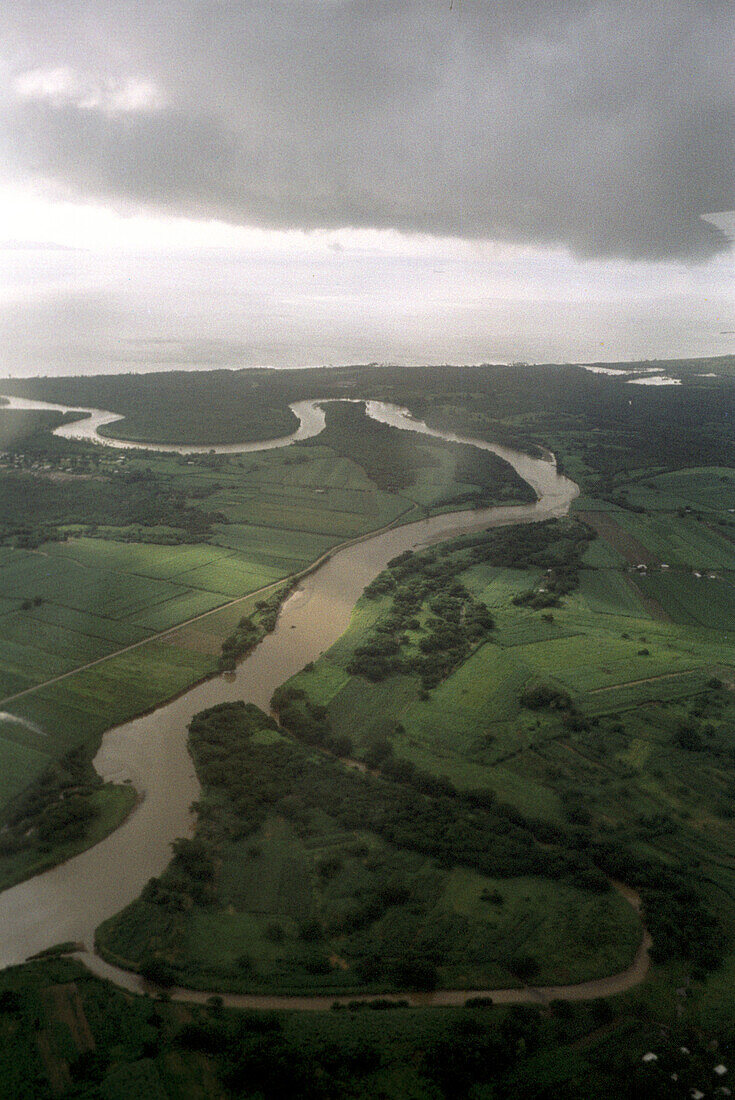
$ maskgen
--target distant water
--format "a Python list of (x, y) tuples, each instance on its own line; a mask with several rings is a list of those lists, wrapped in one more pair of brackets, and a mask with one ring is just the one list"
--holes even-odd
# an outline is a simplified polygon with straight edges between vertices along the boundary
[(617, 268), (608, 264), (585, 264), (583, 284), (581, 266), (560, 255), (548, 256), (542, 262), (516, 256), (506, 260), (445, 254), (375, 255), (357, 251), (305, 257), (245, 256), (221, 250), (198, 254), (100, 254), (80, 250), (0, 250), (0, 376), (64, 375), (269, 366), (281, 368), (387, 362), (401, 365), (500, 362), (590, 362), (719, 355), (734, 352), (732, 261), (726, 256), (703, 268), (626, 268), (617, 293), (611, 295), (609, 282)]

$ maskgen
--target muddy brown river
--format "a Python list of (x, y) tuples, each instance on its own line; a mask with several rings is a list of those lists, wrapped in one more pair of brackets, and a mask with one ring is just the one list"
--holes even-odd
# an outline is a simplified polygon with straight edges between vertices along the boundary
[[(395, 427), (487, 449), (505, 458), (536, 491), (538, 503), (455, 512), (388, 529), (339, 550), (304, 579), (284, 603), (276, 627), (238, 667), (235, 676), (211, 678), (149, 714), (107, 732), (93, 764), (104, 779), (132, 783), (141, 796), (139, 805), (119, 829), (89, 850), (59, 866), (0, 894), (0, 967), (18, 963), (34, 953), (66, 940), (84, 944), (90, 952), (84, 959), (91, 968), (134, 990), (142, 986), (137, 976), (110, 967), (92, 954), (96, 926), (136, 898), (149, 878), (162, 872), (170, 857), (170, 843), (177, 837), (191, 835), (194, 822), (190, 807), (200, 793), (187, 745), (187, 726), (195, 713), (221, 702), (244, 699), (266, 709), (274, 689), (329, 647), (346, 629), (353, 606), (366, 586), (396, 554), (483, 528), (564, 516), (579, 488), (557, 472), (554, 462), (479, 440), (433, 430), (397, 406), (368, 401), (368, 414)], [(282, 446), (320, 432), (325, 418), (318, 401), (292, 405), (301, 422), (299, 430), (287, 439), (237, 447), (175, 448), (185, 453), (214, 450), (230, 453)], [(101, 417), (116, 418), (94, 409), (95, 416), (56, 429), (64, 436), (113, 443), (95, 436)], [(37, 402), (10, 399), (9, 407), (69, 409)], [(116, 440), (114, 446), (134, 446)]]

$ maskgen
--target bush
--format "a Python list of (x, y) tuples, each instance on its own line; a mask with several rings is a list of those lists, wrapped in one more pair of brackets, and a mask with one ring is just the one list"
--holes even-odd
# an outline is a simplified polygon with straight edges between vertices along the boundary
[(274, 943), (282, 943), (285, 938), (285, 933), (281, 925), (275, 922), (267, 924), (264, 934), (267, 939)]
[(527, 689), (520, 696), (519, 701), (522, 706), (530, 710), (549, 709), (571, 709), (572, 701), (568, 693), (547, 684), (541, 684)]
[(392, 967), (391, 976), (394, 983), (400, 988), (411, 989), (419, 991), (431, 991), (437, 988), (439, 975), (436, 968), (430, 961), (416, 957), (409, 957), (401, 960)]
[(324, 934), (320, 922), (314, 919), (310, 919), (302, 922), (299, 926), (298, 933), (299, 938), (305, 942), (316, 942), (322, 940)]
[(695, 725), (691, 723), (681, 723), (676, 734), (676, 743), (683, 749), (687, 751), (702, 751), (705, 747), (699, 731)]
[(167, 961), (155, 956), (148, 956), (142, 962), (140, 968), (141, 977), (148, 983), (164, 988), (170, 988), (175, 985), (176, 979), (174, 968)]
[(529, 954), (518, 954), (511, 959), (509, 967), (511, 973), (525, 983), (530, 981), (537, 977), (541, 969), (540, 964), (536, 958)]

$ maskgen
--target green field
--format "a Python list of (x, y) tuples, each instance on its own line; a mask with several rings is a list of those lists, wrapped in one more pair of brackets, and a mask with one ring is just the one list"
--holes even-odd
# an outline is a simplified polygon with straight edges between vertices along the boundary
[[(458, 578), (493, 610), (496, 626), (491, 638), (423, 700), (416, 678), (398, 673), (377, 684), (347, 672), (351, 657), (387, 609), (386, 600), (363, 598), (357, 605), (349, 631), (310, 669), (291, 682), (327, 708), (335, 734), (350, 736), (358, 752), (365, 752), (373, 742), (388, 735), (398, 752), (465, 787), (485, 783), (505, 795), (504, 783), (497, 787), (493, 770), (495, 762), (537, 747), (540, 739), (558, 732), (538, 728), (538, 718), (518, 704), (524, 688), (536, 682), (552, 682), (571, 693), (583, 713), (602, 714), (656, 700), (695, 694), (724, 666), (735, 666), (735, 643), (728, 633), (727, 604), (709, 617), (711, 630), (683, 629), (680, 624), (650, 618), (639, 594), (658, 593), (652, 582), (689, 581), (674, 573), (633, 578), (625, 569), (581, 569), (578, 586), (550, 615), (513, 605), (514, 595), (543, 584), (540, 571), (473, 565)], [(519, 782), (512, 797), (521, 799), (526, 810), (540, 797), (536, 785), (525, 791)], [(701, 580), (700, 586), (725, 585)], [(447, 715), (451, 715), (451, 736), (447, 728)]]
[[(735, 928), (732, 799), (735, 793), (731, 772), (734, 701), (719, 684), (733, 681), (735, 661), (730, 603), (717, 597), (727, 582), (649, 568), (646, 576), (631, 572), (627, 565), (587, 567), (589, 548), (581, 546), (571, 588), (547, 610), (533, 610), (526, 596), (551, 587), (546, 569), (512, 569), (503, 564), (468, 564), (462, 540), (439, 551), (438, 559), (455, 563), (454, 579), (490, 606), (496, 623), (492, 635), (430, 692), (423, 691), (417, 677), (404, 670), (374, 681), (350, 671), (354, 656), (394, 612), (390, 593), (404, 591), (407, 566), (396, 569), (394, 585), (378, 582), (385, 595), (361, 598), (347, 633), (312, 667), (291, 680), (286, 688), (325, 708), (329, 738), (349, 738), (354, 756), (448, 780), (459, 790), (485, 790), (523, 814), (546, 820), (557, 828), (581, 830), (592, 844), (612, 841), (630, 848), (629, 862), (655, 860), (670, 871), (696, 867), (686, 873), (703, 906), (716, 914), (725, 940)], [(562, 700), (560, 708), (524, 703), (525, 692), (544, 684)], [(288, 704), (285, 721), (299, 731), (298, 703)], [(410, 576), (421, 575), (421, 560), (437, 561), (437, 551), (420, 554)], [(670, 518), (670, 540), (676, 541), (678, 516)], [(491, 532), (486, 557), (498, 560)], [(549, 557), (552, 595), (556, 569)], [(651, 898), (649, 913), (665, 902)]]
[[(328, 1013), (236, 1016), (216, 1006), (193, 1008), (115, 994), (63, 959), (9, 972), (0, 981), (0, 1095), (179, 1096), (383, 1096), (387, 1098), (616, 1097), (716, 1094), (715, 1063), (733, 1064), (733, 974), (735, 970), (735, 695), (735, 392), (732, 359), (721, 360), (718, 379), (697, 381), (698, 363), (679, 363), (682, 387), (629, 387), (572, 367), (371, 368), (199, 376), (195, 419), (189, 402), (166, 401), (178, 379), (50, 380), (16, 384), (47, 396), (127, 411), (119, 432), (207, 434), (272, 433), (290, 401), (315, 396), (378, 397), (404, 404), (429, 423), (526, 447), (549, 446), (583, 489), (569, 522), (481, 534), (400, 562), (356, 607), (347, 633), (277, 694), (281, 731), (261, 715), (244, 729), (236, 705), (192, 724), (192, 749), (205, 791), (194, 844), (178, 845), (168, 870), (99, 932), (106, 953), (149, 974), (206, 988), (343, 993), (566, 981), (614, 972), (628, 964), (640, 939), (641, 923), (608, 880), (622, 881), (639, 892), (653, 944), (652, 968), (644, 984), (603, 1004), (416, 1011), (383, 1005)], [(103, 836), (129, 810), (132, 792), (96, 786), (87, 761), (102, 732), (211, 673), (244, 614), (257, 618), (257, 589), (304, 568), (336, 543), (394, 521), (513, 495), (512, 478), (493, 483), (492, 463), (433, 442), (376, 429), (354, 407), (332, 407), (326, 436), (287, 450), (239, 456), (124, 454), (49, 439), (53, 418), (0, 416), (0, 571), (0, 707), (1, 797), (0, 886)], [(66, 840), (47, 842), (60, 818)], [(80, 797), (90, 814), (74, 829)]]
[[(244, 599), (301, 571), (336, 544), (423, 511), (455, 493), (461, 501), (473, 485), (451, 483), (460, 458), (474, 477), (466, 456), (432, 442), (431, 455), (442, 477), (423, 478), (418, 436), (379, 426), (380, 445), (400, 449), (408, 465), (404, 488), (388, 491), (375, 483), (341, 444), (339, 453), (322, 442), (253, 454), (191, 456), (119, 453), (56, 439), (43, 432), (60, 421), (58, 415), (2, 413), (8, 452), (0, 462), (0, 708), (12, 716), (0, 726), (0, 812), (37, 782), (45, 769), (81, 741), (92, 753), (103, 731), (153, 707), (218, 670), (222, 643), (252, 607)], [(502, 496), (526, 490), (508, 467), (489, 456), (482, 492)], [(354, 438), (369, 450), (372, 427), (364, 420)], [(14, 855), (6, 873), (13, 879), (22, 863)], [(339, 418), (341, 406), (330, 406), (329, 423)]]
[[(169, 545), (135, 540), (145, 528), (112, 526), (90, 538), (83, 525), (68, 526), (64, 541), (43, 542), (35, 549), (0, 547), (0, 617), (3, 627), (0, 649), (0, 689), (5, 697), (83, 665), (277, 581), (304, 568), (334, 544), (390, 522), (415, 507), (413, 499), (380, 490), (355, 463), (319, 445), (229, 458), (158, 456), (100, 459), (100, 452), (94, 453), (100, 486), (110, 474), (155, 478), (168, 495), (185, 492), (191, 507), (204, 500), (208, 515), (217, 516), (207, 541)], [(61, 510), (67, 485), (81, 509), (76, 491), (83, 483), (72, 479), (55, 485), (54, 507)], [(11, 475), (29, 477), (31, 486), (45, 482), (40, 475)], [(443, 481), (436, 492), (446, 493), (447, 484)]]
[[(577, 886), (573, 868), (543, 876), (544, 858), (526, 832), (487, 811), (468, 810), (459, 800), (453, 805), (365, 776), (289, 740), (256, 709), (233, 705), (207, 711), (192, 722), (190, 743), (203, 785), (204, 808), (195, 841), (186, 843), (162, 877), (148, 884), (141, 898), (100, 928), (97, 940), (107, 958), (144, 969), (152, 952), (167, 963), (181, 983), (200, 987), (269, 991), (339, 992), (400, 988), (426, 979), (410, 967), (429, 967), (431, 985), (478, 988), (516, 985), (525, 965), (539, 983), (579, 981), (624, 969), (636, 951), (641, 932), (635, 912), (615, 891)], [(444, 830), (475, 819), (484, 839), (445, 847)], [(510, 870), (505, 853), (514, 852), (519, 860), (517, 873)], [(226, 746), (230, 776), (223, 776), (219, 763)], [(406, 822), (411, 810), (422, 822), (416, 833)], [(291, 786), (290, 776), (299, 775), (298, 789)]]

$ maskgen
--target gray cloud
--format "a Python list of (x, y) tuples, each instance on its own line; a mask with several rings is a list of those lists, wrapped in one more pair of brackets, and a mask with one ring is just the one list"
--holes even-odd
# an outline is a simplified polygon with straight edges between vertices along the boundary
[(9, 173), (58, 181), (84, 197), (281, 228), (364, 226), (566, 246), (578, 256), (697, 260), (726, 247), (727, 241), (701, 214), (735, 207), (735, 7), (715, 0), (567, 0), (456, 0), (365, 0), (248, 0), (183, 2), (87, 0), (14, 0), (0, 16), (0, 49), (6, 77), (0, 108), (0, 136)]

